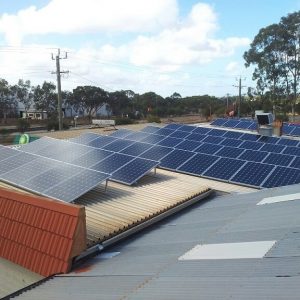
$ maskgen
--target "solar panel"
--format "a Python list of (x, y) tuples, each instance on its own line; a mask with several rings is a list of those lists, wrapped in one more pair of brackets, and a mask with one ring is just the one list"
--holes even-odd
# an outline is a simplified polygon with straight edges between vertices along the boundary
[(257, 123), (256, 122), (252, 122), (248, 128), (250, 130), (257, 130)]
[(228, 138), (239, 139), (243, 134), (244, 133), (233, 131), (228, 131), (222, 136)]
[(54, 144), (55, 144), (56, 140), (57, 139), (54, 139), (46, 137), (43, 137), (27, 144), (21, 146), (20, 149), (21, 151), (29, 153), (36, 153), (42, 149)]
[(86, 169), (66, 180), (59, 184), (55, 186), (50, 188), (43, 192), (44, 195), (47, 196), (68, 202), (72, 202), (82, 195), (86, 193), (92, 189), (96, 186), (109, 178), (110, 175)]
[(235, 127), (235, 128), (242, 129), (249, 129), (249, 127), (254, 123), (250, 121), (240, 121)]
[(92, 149), (92, 150), (81, 156), (71, 161), (72, 164), (88, 168), (103, 160), (113, 154), (113, 152), (108, 151), (100, 149)]
[(133, 156), (138, 156), (152, 147), (152, 145), (147, 143), (135, 142), (132, 145), (126, 148), (119, 153), (130, 155)]
[(274, 144), (264, 144), (260, 150), (263, 151), (278, 153), (281, 153), (285, 147), (286, 146)]
[(290, 165), (290, 167), (295, 168), (296, 168), (300, 169), (300, 157), (295, 157), (295, 158)]
[(281, 154), (274, 153), (270, 153), (265, 159), (263, 162), (266, 163), (271, 164), (284, 166), (288, 166), (294, 158), (294, 156)]
[(154, 133), (158, 131), (161, 127), (153, 126), (150, 125), (146, 127), (140, 130), (140, 131), (148, 133)]
[(194, 152), (176, 149), (162, 159), (159, 165), (160, 167), (169, 169), (174, 170), (175, 170), (189, 159), (195, 155), (195, 153)]
[(8, 147), (1, 146), (0, 149), (0, 161), (4, 160), (8, 158), (16, 155), (19, 154), (19, 151), (16, 150)]
[(178, 131), (174, 131), (170, 136), (171, 137), (179, 138), (183, 139), (190, 134), (190, 132), (177, 130)]
[(135, 159), (114, 173), (113, 174), (111, 179), (115, 181), (129, 185), (131, 185), (135, 183), (142, 177), (147, 174), (154, 168), (158, 165), (158, 162), (150, 160), (139, 158), (135, 158)]
[(246, 150), (242, 149), (233, 147), (224, 146), (224, 147), (219, 150), (219, 151), (215, 153), (215, 155), (223, 157), (234, 158), (236, 158), (244, 152)]
[(101, 161), (94, 165), (89, 168), (91, 169), (105, 173), (111, 174), (120, 168), (134, 159), (134, 157), (128, 155), (117, 153), (115, 153)]
[(219, 126), (221, 126), (228, 121), (228, 119), (224, 119), (218, 118), (220, 119), (217, 119), (210, 123), (210, 125)]
[(141, 132), (134, 132), (130, 134), (126, 137), (127, 140), (136, 141), (140, 141), (146, 138), (147, 137), (152, 136), (152, 134), (151, 133)]
[(99, 137), (99, 134), (91, 133), (84, 133), (77, 137), (71, 139), (69, 140), (75, 143), (84, 144), (86, 144), (91, 141)]
[(169, 124), (164, 127), (164, 128), (174, 130), (176, 130), (182, 126), (182, 124), (172, 123), (173, 124)]
[(154, 134), (150, 134), (150, 135), (145, 137), (141, 140), (139, 141), (151, 144), (157, 144), (162, 141), (162, 140), (166, 138), (165, 136), (158, 135)]
[(134, 143), (133, 141), (120, 139), (115, 141), (114, 141), (103, 147), (102, 149), (115, 152), (119, 152), (123, 150)]
[(253, 141), (250, 141), (246, 140), (248, 141), (243, 141), (243, 142), (240, 146), (239, 144), (239, 148), (254, 150), (259, 150), (263, 145), (263, 143), (261, 143)]
[(267, 152), (258, 151), (250, 150), (245, 150), (239, 157), (239, 159), (246, 160), (246, 161), (261, 162), (266, 158), (269, 153)]
[(296, 147), (294, 147), (286, 146), (286, 147), (283, 151), (282, 153), (285, 154), (291, 155), (300, 156), (300, 148)]
[(299, 143), (299, 141), (286, 138), (280, 138), (277, 144), (280, 145), (290, 146), (294, 146), (296, 147)]
[(170, 129), (164, 128), (160, 128), (159, 130), (154, 133), (156, 134), (166, 136), (168, 136), (174, 132), (175, 131)]
[(220, 144), (224, 139), (224, 138), (217, 136), (208, 136), (201, 141), (205, 143)]
[(203, 134), (192, 133), (184, 138), (187, 140), (200, 141), (201, 141), (207, 136)]
[(196, 127), (195, 126), (187, 125), (182, 125), (182, 126), (178, 128), (178, 130), (187, 132), (191, 133)]
[(150, 159), (150, 160), (159, 161), (168, 154), (175, 149), (167, 147), (166, 147), (155, 145), (148, 150), (140, 155), (141, 158)]
[(199, 153), (195, 155), (185, 163), (180, 166), (177, 170), (181, 172), (182, 172), (195, 175), (201, 175), (214, 163), (219, 159), (219, 157), (211, 155)]
[(262, 183), (269, 175), (275, 167), (275, 166), (270, 165), (256, 162), (247, 162), (230, 180), (230, 181), (243, 184), (259, 187)]
[(295, 127), (290, 134), (291, 135), (296, 136), (300, 136), (300, 127), (296, 126)]
[(110, 134), (110, 136), (120, 138), (124, 138), (130, 134), (134, 132), (134, 131), (127, 129), (121, 129), (123, 128), (119, 129), (116, 131)]
[(197, 141), (183, 140), (185, 141), (183, 141), (179, 144), (174, 147), (177, 149), (192, 151), (199, 147), (202, 143)]
[(203, 143), (203, 144), (194, 150), (194, 152), (204, 153), (209, 154), (214, 154), (222, 148), (223, 148), (223, 146), (214, 144), (207, 143)]
[(269, 177), (262, 185), (262, 187), (269, 188), (275, 187), (278, 186), (283, 186), (287, 185), (300, 183), (300, 170), (298, 169), (277, 166), (270, 176)]
[(222, 125), (224, 127), (233, 128), (241, 121), (237, 120), (231, 120), (233, 119), (229, 120)]
[(173, 147), (177, 145), (182, 142), (182, 139), (169, 137), (166, 137), (166, 138), (159, 142), (157, 145), (169, 147)]
[(282, 130), (283, 134), (287, 135), (291, 135), (291, 133), (295, 128), (295, 126), (289, 126), (284, 124), (282, 128)]
[(116, 140), (117, 140), (117, 138), (110, 136), (99, 136), (98, 138), (91, 141), (86, 144), (86, 145), (97, 148), (102, 148), (106, 145)]
[(254, 141), (258, 141), (256, 140), (260, 139), (261, 136), (256, 134), (246, 133), (245, 133), (240, 137), (241, 140)]
[(212, 136), (223, 136), (227, 131), (228, 130), (215, 129), (211, 129), (208, 134)]
[(235, 147), (237, 147), (242, 144), (243, 141), (235, 139), (229, 138), (227, 138), (223, 140), (220, 144), (221, 145)]
[(192, 134), (197, 133), (195, 134), (200, 134), (204, 135), (209, 134), (209, 133), (212, 129), (204, 127), (197, 127), (193, 130)]
[(206, 171), (202, 175), (208, 177), (212, 178), (216, 178), (224, 180), (228, 180), (246, 163), (245, 161), (229, 158), (224, 158), (222, 157)]
[(279, 140), (279, 138), (277, 137), (265, 136), (261, 136), (261, 138), (257, 141), (270, 144), (276, 144)]

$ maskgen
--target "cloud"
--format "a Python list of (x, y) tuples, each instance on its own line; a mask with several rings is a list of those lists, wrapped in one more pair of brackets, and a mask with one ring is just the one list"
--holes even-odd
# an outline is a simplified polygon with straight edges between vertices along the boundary
[(16, 15), (3, 14), (0, 18), (0, 32), (4, 33), (8, 44), (19, 44), (26, 35), (42, 35), (50, 33), (69, 34), (101, 31), (104, 32), (144, 32), (156, 30), (174, 23), (177, 17), (178, 9), (176, 0), (154, 0), (150, 1), (146, 0), (83, 0), (52, 0), (45, 7), (38, 9), (34, 6), (21, 10)]

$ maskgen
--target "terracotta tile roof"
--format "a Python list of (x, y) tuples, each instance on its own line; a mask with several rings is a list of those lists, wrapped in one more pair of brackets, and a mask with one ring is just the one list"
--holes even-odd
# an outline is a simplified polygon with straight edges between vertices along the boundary
[(0, 256), (18, 264), (34, 272), (47, 276), (54, 274), (67, 272), (71, 266), (72, 258), (80, 254), (86, 247), (86, 235), (85, 212), (84, 207), (45, 198), (37, 196), (24, 194), (11, 190), (0, 188)]

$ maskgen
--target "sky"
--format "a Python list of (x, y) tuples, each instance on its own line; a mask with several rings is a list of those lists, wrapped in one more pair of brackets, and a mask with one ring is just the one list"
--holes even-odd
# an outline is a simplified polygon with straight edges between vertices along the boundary
[(300, 0), (206, 0), (200, 1), (190, 0), (36, 0), (0, 0), (0, 78), (4, 78), (12, 85), (17, 83), (19, 79), (30, 80), (33, 85), (42, 84), (45, 80), (56, 83), (55, 66), (55, 57), (60, 49), (61, 71), (70, 71), (62, 75), (62, 90), (71, 90), (79, 85), (95, 85), (111, 92), (117, 90), (131, 90), (140, 94), (151, 91), (166, 97), (176, 92), (182, 96), (205, 95), (224, 97), (228, 94), (233, 96), (238, 94), (238, 78), (242, 79), (242, 93), (247, 93), (247, 87), (255, 87), (252, 77), (253, 69), (244, 67), (243, 53), (249, 49), (252, 40), (261, 28), (279, 22), (281, 17), (293, 12), (300, 10)]

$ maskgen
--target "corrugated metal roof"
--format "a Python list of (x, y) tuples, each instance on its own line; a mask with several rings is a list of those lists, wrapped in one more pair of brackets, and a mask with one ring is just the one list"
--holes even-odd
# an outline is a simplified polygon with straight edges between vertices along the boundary
[[(117, 251), (121, 254), (109, 259), (104, 259), (99, 256), (89, 261), (78, 270), (65, 276), (59, 276), (48, 282), (36, 288), (21, 295), (19, 299), (39, 299), (45, 296), (62, 299), (82, 299), (84, 290), (87, 299), (223, 299), (298, 299), (300, 291), (300, 257), (298, 249), (299, 245), (300, 219), (300, 201), (291, 201), (261, 206), (256, 205), (260, 200), (273, 194), (279, 195), (298, 192), (300, 185), (239, 195), (231, 195), (220, 197), (195, 205), (191, 208), (165, 220), (116, 246), (108, 251)], [(265, 240), (276, 239), (276, 243), (263, 259), (257, 259), (178, 261), (180, 256), (197, 244), (206, 243), (237, 242)]]

